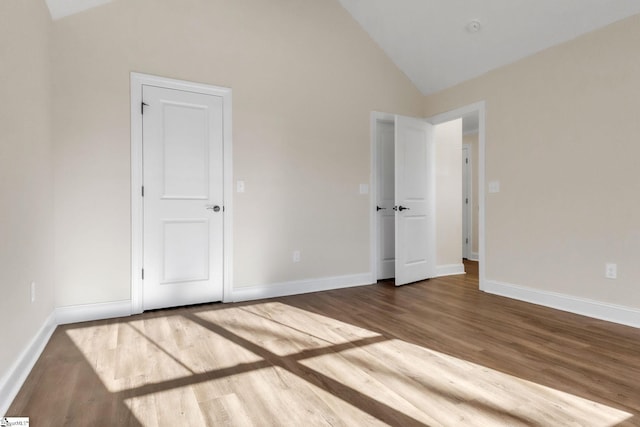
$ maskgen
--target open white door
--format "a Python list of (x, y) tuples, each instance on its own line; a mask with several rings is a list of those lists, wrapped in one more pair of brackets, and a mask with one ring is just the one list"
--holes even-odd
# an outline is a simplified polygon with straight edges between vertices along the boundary
[(471, 189), (470, 156), (471, 149), (469, 144), (463, 144), (462, 151), (462, 201), (462, 254), (463, 258), (470, 259), (471, 257), (471, 218), (472, 214), (471, 207)]
[(435, 151), (433, 137), (433, 126), (423, 120), (400, 116), (395, 117), (395, 247), (396, 251), (395, 266), (395, 286), (435, 277), (435, 181), (433, 172)]

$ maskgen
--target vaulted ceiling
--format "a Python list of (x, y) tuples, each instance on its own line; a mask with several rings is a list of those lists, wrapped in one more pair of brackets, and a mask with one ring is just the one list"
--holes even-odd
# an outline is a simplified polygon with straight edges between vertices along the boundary
[[(338, 0), (371, 37), (425, 95), (447, 88), (560, 43), (640, 12), (640, 0)], [(54, 20), (113, 1), (109, 0), (45, 0)]]
[(478, 76), (498, 67), (511, 63), (545, 49), (629, 16), (640, 13), (640, 1), (636, 0), (338, 0), (396, 64), (425, 95), (433, 93)]

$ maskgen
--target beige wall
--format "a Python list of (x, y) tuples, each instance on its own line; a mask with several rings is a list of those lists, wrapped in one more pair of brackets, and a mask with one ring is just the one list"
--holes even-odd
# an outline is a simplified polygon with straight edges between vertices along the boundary
[(478, 173), (479, 145), (478, 132), (474, 133), (463, 135), (463, 144), (468, 144), (470, 147), (471, 165), (471, 169), (470, 171), (472, 176), (471, 181), (471, 223), (472, 231), (471, 235), (472, 239), (471, 251), (476, 255), (478, 254), (479, 242), (479, 222), (478, 224), (479, 214), (478, 183)]
[[(3, 377), (52, 312), (53, 308), (53, 249), (52, 245), (53, 225), (51, 218), (53, 201), (52, 168), (50, 134), (49, 58), (48, 49), (50, 22), (45, 4), (39, 1), (3, 0), (0, 4), (0, 118), (0, 273), (0, 293), (2, 324), (0, 328), (0, 386)], [(36, 301), (31, 304), (30, 285), (32, 281), (36, 281)]]
[[(488, 279), (636, 308), (640, 307), (640, 264), (637, 259), (640, 249), (640, 181), (637, 170), (640, 147), (636, 137), (640, 132), (640, 16), (635, 16), (429, 97), (425, 101), (425, 114), (429, 116), (481, 100), (486, 100), (486, 181), (501, 180), (501, 192), (486, 196), (486, 274)], [(604, 279), (605, 262), (617, 262), (619, 269), (617, 281)]]
[[(336, 1), (296, 0), (117, 0), (107, 5), (54, 22), (53, 35), (54, 126), (56, 202), (56, 301), (58, 306), (126, 300), (130, 297), (130, 187), (129, 72), (135, 71), (233, 88), (234, 180), (244, 179), (247, 192), (234, 195), (234, 261), (235, 287), (258, 285), (301, 279), (369, 272), (369, 197), (358, 195), (359, 183), (369, 183), (370, 111), (377, 110), (416, 116), (423, 114), (422, 96)], [(293, 265), (291, 255), (294, 248), (302, 251), (302, 262)]]
[(440, 266), (458, 264), (462, 263), (462, 207), (461, 203), (462, 191), (462, 172), (461, 161), (462, 139), (462, 119), (458, 119), (435, 126), (434, 136), (436, 144), (436, 238), (436, 264)]

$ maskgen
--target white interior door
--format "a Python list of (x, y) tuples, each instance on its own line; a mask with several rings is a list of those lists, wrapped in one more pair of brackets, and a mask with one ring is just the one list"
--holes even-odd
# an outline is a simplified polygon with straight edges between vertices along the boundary
[(395, 274), (395, 213), (393, 209), (395, 204), (394, 189), (395, 178), (394, 173), (394, 142), (395, 134), (393, 121), (377, 121), (376, 138), (377, 161), (376, 170), (378, 181), (376, 198), (377, 232), (378, 236), (377, 275), (378, 280), (393, 278)]
[(435, 150), (433, 138), (433, 126), (423, 120), (400, 116), (395, 117), (395, 245), (396, 250), (395, 271), (395, 286), (435, 277), (435, 182), (433, 170)]
[(144, 187), (143, 288), (143, 309), (150, 309), (223, 300), (223, 290), (223, 97), (144, 85), (143, 90), (144, 113), (143, 118), (143, 183)]
[(462, 146), (462, 248), (463, 258), (469, 259), (471, 254), (471, 229), (470, 225), (471, 211), (470, 164), (470, 148), (468, 144)]

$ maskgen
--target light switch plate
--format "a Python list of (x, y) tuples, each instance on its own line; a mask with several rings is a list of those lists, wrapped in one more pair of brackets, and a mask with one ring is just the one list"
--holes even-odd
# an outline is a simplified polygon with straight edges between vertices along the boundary
[(496, 180), (492, 181), (491, 180), (488, 184), (488, 192), (491, 193), (499, 193), (500, 191), (500, 181)]
[(365, 195), (369, 193), (369, 185), (367, 184), (360, 184), (359, 187), (359, 192), (361, 195)]
[(606, 263), (605, 268), (605, 277), (609, 279), (616, 279), (617, 277), (617, 264), (613, 263)]
[(237, 183), (237, 192), (240, 193), (244, 193), (245, 191), (245, 182), (241, 180), (238, 180)]

